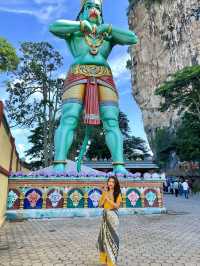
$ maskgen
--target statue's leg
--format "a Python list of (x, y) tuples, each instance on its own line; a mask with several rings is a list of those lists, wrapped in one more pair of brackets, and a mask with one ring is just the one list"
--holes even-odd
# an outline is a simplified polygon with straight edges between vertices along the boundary
[[(63, 105), (62, 110), (62, 114), (60, 124), (55, 134), (55, 141), (54, 139), (55, 145), (55, 156), (54, 161), (63, 161), (67, 159), (68, 152), (71, 146), (73, 141), (74, 131), (76, 129), (78, 122), (81, 110), (82, 110), (82, 104), (78, 103), (67, 103)], [(54, 165), (54, 169), (62, 171), (65, 169), (65, 165), (62, 163), (57, 163)]]
[(116, 106), (103, 106), (103, 104), (100, 108), (101, 119), (102, 119), (106, 137), (106, 143), (110, 151), (114, 165), (113, 169), (115, 173), (127, 174), (128, 173), (123, 164), (124, 161), (123, 156), (123, 140), (121, 132), (119, 127), (119, 123), (118, 119), (119, 115), (119, 108)]
[[(78, 103), (67, 103), (63, 105), (62, 110), (62, 114), (60, 124), (57, 130), (56, 129), (55, 140), (55, 156), (54, 160), (57, 161), (63, 161), (67, 159), (68, 152), (72, 144), (74, 135), (74, 131), (77, 127), (80, 114), (80, 113), (82, 109), (82, 104)], [(54, 167), (57, 170), (64, 170), (66, 166), (62, 163), (58, 164), (56, 163)]]
[(65, 170), (65, 164), (61, 163), (57, 163), (60, 161), (64, 161), (67, 159), (68, 153), (73, 141), (74, 131), (76, 129), (78, 122), (81, 110), (82, 110), (82, 103), (84, 95), (85, 88), (85, 84), (78, 84), (74, 86), (73, 86), (65, 91), (63, 94), (62, 98), (63, 102), (61, 119), (60, 124), (57, 130), (56, 130), (54, 142), (55, 144), (55, 153), (54, 162), (56, 162), (57, 161), (54, 165), (54, 169), (61, 171)]

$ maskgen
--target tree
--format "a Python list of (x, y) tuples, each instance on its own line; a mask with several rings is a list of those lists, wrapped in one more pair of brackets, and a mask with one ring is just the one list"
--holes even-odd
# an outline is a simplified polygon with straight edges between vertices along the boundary
[(38, 163), (37, 164), (38, 166), (42, 166), (44, 159), (44, 150), (41, 148), (44, 147), (43, 128), (44, 127), (40, 125), (35, 128), (30, 130), (31, 133), (29, 137), (28, 138), (28, 142), (32, 144), (32, 147), (28, 150), (26, 152), (26, 156), (29, 156), (30, 160), (33, 160)]
[(175, 141), (177, 154), (178, 154), (182, 162), (183, 161), (199, 161), (200, 163), (200, 121), (196, 120), (194, 115), (186, 113), (182, 119), (181, 124), (178, 128), (176, 133), (176, 137)]
[(165, 81), (163, 85), (156, 89), (156, 95), (160, 95), (160, 96), (164, 97), (164, 101), (161, 105), (161, 111), (163, 112), (168, 110), (171, 108), (176, 109), (178, 108), (180, 114), (186, 112), (192, 114), (200, 122), (200, 65), (196, 65), (194, 66), (186, 67), (179, 71), (171, 75), (169, 80)]
[(0, 72), (4, 72), (16, 70), (17, 67), (19, 63), (19, 58), (17, 57), (15, 49), (12, 46), (7, 40), (1, 37), (0, 38)]
[[(31, 143), (31, 147), (25, 152), (26, 156), (28, 156), (31, 161), (31, 168), (37, 169), (40, 167), (44, 166), (45, 155), (44, 154), (44, 141), (43, 130), (43, 126), (44, 125), (40, 124), (38, 126), (33, 129), (30, 130), (30, 134), (31, 133), (28, 138), (28, 141), (30, 145)], [(56, 120), (56, 126), (54, 127), (53, 138), (51, 139), (54, 139), (55, 130), (57, 127), (59, 123), (59, 119)], [(48, 143), (47, 146), (47, 151), (50, 152), (51, 143)], [(54, 150), (54, 144), (53, 146), (53, 152)], [(49, 129), (50, 128), (47, 128), (47, 132)]]
[(174, 131), (173, 131), (169, 128), (165, 128), (159, 128), (156, 130), (154, 138), (153, 137), (151, 145), (155, 148), (155, 154), (154, 152), (155, 159), (158, 163), (161, 168), (165, 168), (169, 162), (171, 153), (176, 150), (175, 143)]
[(21, 61), (18, 69), (13, 76), (12, 81), (8, 82), (7, 90), (9, 94), (9, 98), (6, 102), (6, 106), (10, 123), (14, 126), (19, 126), (27, 128), (34, 128), (36, 131), (32, 133), (37, 133), (37, 128), (42, 126), (42, 142), (44, 154), (44, 166), (48, 166), (51, 162), (53, 157), (53, 139), (56, 123), (56, 121), (60, 108), (63, 80), (54, 77), (57, 73), (58, 70), (62, 65), (63, 60), (58, 51), (55, 50), (49, 43), (43, 42), (34, 43), (30, 42), (25, 42), (21, 44), (20, 52), (21, 50)]
[(180, 159), (185, 161), (196, 160), (200, 161), (200, 65), (193, 65), (195, 66), (186, 67), (170, 76), (169, 80), (165, 81), (160, 87), (156, 89), (156, 95), (164, 96), (164, 101), (161, 105), (160, 111), (164, 112), (170, 109), (177, 109), (180, 116), (181, 114), (181, 120), (177, 124), (173, 132), (168, 129), (159, 129), (158, 133), (155, 137), (154, 141), (154, 145), (156, 150), (157, 159), (159, 160), (161, 165), (166, 164), (167, 160), (169, 159), (170, 151), (174, 150)]
[(131, 136), (130, 136), (124, 140), (124, 154), (126, 159), (131, 160), (135, 160), (138, 158), (142, 159), (143, 160), (145, 156), (149, 155), (148, 152), (149, 151), (148, 149), (145, 141), (139, 137)]
[(128, 137), (130, 136), (130, 132), (129, 121), (127, 117), (127, 115), (120, 111), (119, 114), (119, 126), (122, 134), (124, 138)]

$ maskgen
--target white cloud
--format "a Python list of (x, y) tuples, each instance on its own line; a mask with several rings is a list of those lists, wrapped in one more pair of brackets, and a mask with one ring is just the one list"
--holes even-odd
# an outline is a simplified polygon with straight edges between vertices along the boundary
[(18, 14), (23, 14), (35, 17), (37, 19), (41, 22), (44, 23), (49, 23), (50, 20), (59, 18), (63, 12), (63, 10), (67, 11), (65, 9), (67, 8), (63, 9), (64, 4), (66, 6), (66, 0), (61, 0), (57, 1), (51, 0), (33, 0), (29, 2), (30, 1), (22, 1), (19, 5), (19, 1), (11, 0), (10, 4), (4, 3), (0, 3), (0, 11)]
[(14, 138), (22, 136), (26, 136), (26, 138), (29, 134), (30, 130), (21, 128), (11, 128), (12, 136), (13, 134)]
[(65, 71), (64, 73), (60, 73), (58, 77), (60, 79), (64, 79), (65, 80), (66, 79), (66, 75), (67, 75)]
[(128, 53), (124, 53), (119, 56), (117, 56), (110, 60), (109, 64), (110, 64), (114, 78), (115, 82), (116, 82), (119, 94), (120, 97), (128, 95), (132, 96), (131, 95), (131, 78), (130, 71), (126, 68), (127, 60), (131, 59)]
[(5, 106), (6, 99), (4, 98), (0, 98), (0, 101), (2, 101), (4, 106)]
[[(24, 154), (25, 150), (25, 145), (23, 144), (18, 144), (17, 147), (20, 155), (25, 155)], [(20, 156), (20, 157), (21, 157), (22, 156)]]
[(130, 79), (130, 74), (126, 67), (127, 60), (131, 59), (128, 53), (125, 53), (110, 60), (110, 65), (115, 79), (123, 78), (127, 78), (127, 74)]

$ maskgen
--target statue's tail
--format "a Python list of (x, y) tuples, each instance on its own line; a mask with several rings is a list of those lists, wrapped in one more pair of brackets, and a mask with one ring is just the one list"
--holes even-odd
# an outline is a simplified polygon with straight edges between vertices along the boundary
[(81, 148), (77, 162), (77, 171), (80, 172), (81, 172), (81, 164), (84, 154), (86, 150), (86, 148), (88, 144), (89, 139), (91, 134), (92, 129), (91, 126), (86, 126), (85, 135), (83, 143)]

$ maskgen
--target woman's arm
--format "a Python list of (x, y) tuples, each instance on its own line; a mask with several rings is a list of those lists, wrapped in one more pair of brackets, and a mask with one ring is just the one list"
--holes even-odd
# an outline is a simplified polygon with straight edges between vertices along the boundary
[(116, 202), (115, 202), (112, 200), (107, 196), (106, 195), (105, 200), (108, 200), (106, 201), (114, 207), (114, 208), (119, 209), (121, 204), (122, 199), (120, 193), (119, 195)]

